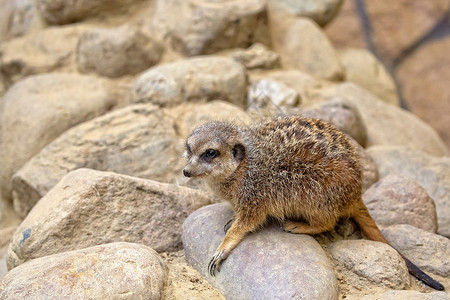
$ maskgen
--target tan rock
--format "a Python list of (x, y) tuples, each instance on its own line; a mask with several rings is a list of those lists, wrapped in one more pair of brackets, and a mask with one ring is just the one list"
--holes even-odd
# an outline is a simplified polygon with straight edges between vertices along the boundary
[(416, 291), (411, 290), (399, 291), (395, 290), (391, 290), (380, 294), (367, 295), (359, 299), (362, 300), (393, 300), (391, 299), (400, 300), (447, 300), (450, 298), (446, 292), (437, 292), (423, 293)]
[(274, 48), (281, 58), (281, 63), (283, 67), (293, 69), (298, 69), (313, 76), (325, 79), (334, 80), (341, 80), (344, 75), (343, 70), (336, 52), (328, 39), (322, 31), (319, 26), (309, 19), (300, 17), (290, 19), (286, 19), (284, 15), (279, 15), (269, 10), (269, 14), (271, 25), (271, 34)]
[(147, 246), (129, 243), (113, 243), (57, 254), (36, 259), (20, 266), (12, 270), (0, 279), (0, 298), (5, 300), (14, 299), (156, 299), (160, 299), (167, 279), (167, 267), (155, 251)]
[(400, 53), (417, 41), (424, 35), (430, 31), (435, 25), (443, 19), (448, 9), (448, 0), (434, 0), (424, 2), (420, 0), (404, 0), (391, 2), (383, 1), (367, 1), (366, 6), (367, 12), (372, 20), (371, 25), (374, 42), (378, 51), (384, 59), (391, 60), (395, 59)]
[(361, 21), (357, 13), (357, 10), (355, 5), (355, 1), (345, 0), (338, 14), (332, 20), (324, 29), (325, 33), (330, 40), (333, 45), (337, 48), (345, 48), (349, 47), (360, 48), (366, 48), (366, 44), (364, 36), (361, 25)]
[(275, 115), (280, 112), (280, 106), (294, 107), (298, 105), (301, 99), (296, 90), (287, 86), (283, 83), (272, 79), (260, 79), (250, 84), (247, 99), (248, 104), (247, 109), (252, 110), (256, 113), (259, 111), (266, 109), (271, 109)]
[(5, 82), (9, 85), (24, 77), (35, 74), (50, 72), (56, 70), (60, 71), (73, 70), (75, 65), (75, 55), (76, 45), (81, 34), (87, 27), (84, 25), (73, 25), (62, 27), (50, 27), (22, 37), (15, 38), (1, 44), (0, 51), (2, 54), (2, 60), (0, 66), (0, 70), (3, 74)]
[[(374, 285), (392, 288), (393, 289), (404, 289), (410, 287), (410, 279), (407, 267), (403, 259), (394, 248), (382, 243), (366, 240), (342, 240), (329, 245), (328, 249), (330, 252), (339, 269), (346, 273), (353, 285), (363, 287), (368, 283)], [(353, 278), (355, 275), (363, 279)]]
[(83, 20), (88, 18), (104, 16), (105, 14), (110, 13), (116, 10), (120, 12), (121, 8), (123, 13), (123, 7), (128, 7), (139, 0), (97, 0), (93, 1), (89, 0), (75, 0), (71, 1), (57, 0), (36, 0), (36, 7), (43, 19), (52, 24), (67, 24)]
[(396, 175), (387, 175), (363, 194), (363, 200), (377, 224), (385, 226), (396, 224), (408, 224), (431, 232), (436, 233), (438, 227), (435, 203), (421, 186), (407, 178)]
[(191, 212), (210, 203), (209, 197), (199, 191), (184, 187), (131, 177), (110, 172), (103, 172), (86, 169), (79, 169), (68, 174), (48, 193), (40, 200), (16, 230), (8, 251), (7, 262), (10, 269), (32, 259), (48, 255), (92, 246), (112, 242), (132, 242), (144, 244), (151, 247), (157, 251), (173, 251), (181, 248), (181, 225)]
[[(448, 86), (450, 75), (450, 70), (448, 66), (450, 63), (449, 51), (450, 47), (450, 36), (445, 38), (433, 40), (425, 44), (414, 52), (399, 65), (397, 69), (397, 77), (402, 87), (403, 95), (410, 110), (433, 127), (440, 135), (446, 143), (448, 149), (450, 149), (450, 90)], [(431, 1), (425, 4), (430, 6)]]
[(266, 69), (271, 69), (280, 67), (280, 58), (278, 54), (272, 51), (261, 43), (256, 43), (246, 49), (237, 49), (231, 52), (230, 57), (237, 61), (241, 63), (248, 69), (255, 69), (259, 68)]
[(42, 148), (66, 130), (80, 123), (100, 115), (109, 110), (117, 102), (109, 94), (104, 85), (103, 81), (95, 77), (64, 73), (55, 73), (28, 77), (12, 86), (4, 97), (0, 109), (0, 166), (0, 185), (4, 200), (11, 199), (11, 176), (34, 155), (38, 153)]
[(386, 147), (378, 146), (369, 148), (368, 151), (374, 159), (379, 168), (380, 178), (390, 174), (397, 174), (405, 177), (421, 185), (427, 192), (435, 202), (438, 221), (438, 233), (445, 236), (450, 237), (450, 157), (436, 157), (416, 150), (412, 150), (404, 147)]
[(367, 50), (363, 49), (348, 48), (338, 52), (340, 59), (345, 71), (345, 76), (346, 80), (357, 84), (366, 89), (382, 100), (386, 101), (388, 103), (399, 106), (399, 101), (395, 83), (393, 79), (381, 62), (377, 60), (375, 56)]
[(301, 1), (285, 0), (269, 0), (268, 4), (270, 11), (277, 10), (277, 13), (283, 14), (294, 17), (306, 17), (311, 19), (315, 21), (319, 26), (324, 26), (332, 20), (336, 15), (339, 11), (341, 6), (344, 1), (342, 0), (305, 0)]
[(197, 0), (193, 1), (175, 0), (156, 0), (156, 9), (151, 21), (150, 30), (153, 36), (158, 37), (175, 50), (187, 56), (193, 56), (203, 54), (210, 54), (228, 48), (246, 48), (255, 42), (269, 43), (266, 13), (264, 0), (229, 1)]
[(131, 26), (126, 24), (116, 28), (98, 28), (86, 31), (81, 36), (77, 48), (77, 60), (79, 68), (82, 72), (87, 72), (92, 71), (103, 76), (114, 77), (118, 77), (129, 74), (134, 75), (151, 67), (160, 61), (162, 53), (162, 46), (150, 37), (145, 34), (137, 27)]
[(173, 119), (156, 107), (150, 104), (140, 104), (130, 106), (114, 111), (81, 124), (66, 131), (26, 163), (13, 177), (12, 182), (14, 206), (16, 210), (23, 218), (36, 202), (43, 196), (70, 171), (82, 167), (115, 172), (144, 178), (148, 178), (169, 183), (181, 171), (184, 162), (181, 157), (184, 141), (178, 137), (175, 131)]
[(446, 155), (449, 153), (443, 141), (433, 129), (414, 115), (400, 108), (388, 104), (356, 85), (351, 83), (343, 83), (317, 91), (315, 96), (319, 99), (326, 100), (330, 100), (338, 98), (348, 101), (357, 107), (366, 125), (367, 131), (367, 146), (381, 145), (390, 146), (404, 146), (434, 155), (441, 156)]

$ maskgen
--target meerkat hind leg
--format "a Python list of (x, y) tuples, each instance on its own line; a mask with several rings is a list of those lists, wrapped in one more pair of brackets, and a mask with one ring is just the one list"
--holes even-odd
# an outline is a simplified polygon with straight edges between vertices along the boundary
[(288, 220), (283, 224), (283, 227), (284, 231), (291, 233), (300, 234), (318, 234), (331, 229), (334, 227), (335, 223), (330, 222), (326, 223), (322, 223), (310, 224), (303, 222)]

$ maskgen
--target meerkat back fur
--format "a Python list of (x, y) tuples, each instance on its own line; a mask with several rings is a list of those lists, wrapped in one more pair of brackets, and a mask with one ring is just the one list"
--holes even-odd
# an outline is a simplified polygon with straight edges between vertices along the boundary
[[(214, 275), (222, 263), (246, 235), (264, 225), (268, 218), (278, 219), (283, 225), (284, 230), (291, 233), (316, 234), (332, 229), (341, 217), (353, 217), (365, 235), (371, 239), (389, 244), (385, 239), (362, 202), (362, 176), (359, 156), (356, 148), (349, 138), (332, 125), (316, 119), (308, 119), (294, 116), (275, 119), (266, 123), (248, 127), (238, 127), (232, 124), (220, 122), (212, 122), (196, 128), (187, 140), (185, 155), (187, 164), (183, 172), (185, 176), (204, 178), (210, 187), (220, 196), (231, 203), (234, 211), (234, 220), (230, 227), (227, 222), (225, 238), (214, 255), (208, 267), (210, 274)], [(410, 273), (436, 289), (443, 289), (443, 286), (421, 271), (403, 256)]]

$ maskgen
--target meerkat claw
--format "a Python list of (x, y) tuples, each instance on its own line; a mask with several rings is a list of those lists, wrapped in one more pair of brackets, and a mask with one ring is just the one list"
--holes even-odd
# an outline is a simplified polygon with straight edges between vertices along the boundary
[(223, 250), (219, 252), (217, 252), (215, 253), (212, 258), (208, 265), (208, 271), (211, 276), (215, 276), (215, 271), (220, 272), (220, 268), (221, 264), (225, 258), (225, 251)]
[(224, 226), (224, 232), (227, 233), (231, 226), (234, 221), (233, 217), (232, 219), (231, 219), (228, 221), (227, 222)]

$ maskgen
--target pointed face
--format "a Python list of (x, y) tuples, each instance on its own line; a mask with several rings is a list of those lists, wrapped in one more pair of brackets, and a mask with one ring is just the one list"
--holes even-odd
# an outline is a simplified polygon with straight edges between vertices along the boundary
[(238, 143), (235, 135), (226, 133), (226, 128), (219, 128), (221, 123), (210, 123), (196, 129), (186, 141), (186, 149), (184, 154), (187, 164), (182, 173), (188, 177), (201, 177), (207, 179), (212, 179), (218, 181), (226, 180), (238, 167), (244, 156), (245, 150), (241, 143)]

